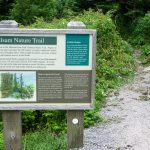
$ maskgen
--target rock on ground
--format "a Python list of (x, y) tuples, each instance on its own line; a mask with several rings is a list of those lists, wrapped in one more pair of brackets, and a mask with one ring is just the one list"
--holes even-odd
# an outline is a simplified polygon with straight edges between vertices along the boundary
[(105, 122), (94, 127), (89, 128), (84, 131), (84, 148), (81, 150), (150, 150), (150, 67), (145, 68), (141, 67), (138, 72), (134, 81), (130, 84), (126, 85), (117, 91), (110, 94), (107, 100), (106, 106), (103, 109), (101, 113), (104, 118), (105, 118)]

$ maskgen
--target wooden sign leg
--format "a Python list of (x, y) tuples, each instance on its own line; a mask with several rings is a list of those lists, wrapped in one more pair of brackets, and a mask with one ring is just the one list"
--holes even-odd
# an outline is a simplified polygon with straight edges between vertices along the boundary
[[(22, 132), (21, 117), (21, 113), (20, 111), (12, 110), (13, 111), (9, 110), (5, 110), (3, 111), (2, 112), (3, 121), (4, 127), (4, 146), (5, 150), (21, 150), (22, 146), (21, 147), (22, 143)], [(16, 21), (12, 20), (4, 20), (0, 22), (0, 28), (16, 28), (18, 27), (18, 23)]]
[(2, 111), (3, 122), (4, 126), (4, 146), (5, 150), (21, 150), (22, 148), (22, 134), (21, 117), (21, 113), (20, 111), (12, 110), (13, 111), (8, 110), (6, 111)]
[(83, 125), (84, 119), (84, 115), (83, 117), (84, 111), (82, 110), (68, 110), (67, 113), (67, 138), (68, 146), (68, 150), (76, 148), (80, 148), (83, 147), (83, 129), (84, 129)]
[[(83, 147), (83, 133), (84, 125), (83, 127), (84, 117), (84, 110), (68, 110), (67, 113), (67, 136), (68, 150), (73, 149), (79, 148)], [(86, 27), (84, 23), (82, 22), (76, 22), (72, 21), (68, 23), (67, 28), (70, 29), (85, 29)]]

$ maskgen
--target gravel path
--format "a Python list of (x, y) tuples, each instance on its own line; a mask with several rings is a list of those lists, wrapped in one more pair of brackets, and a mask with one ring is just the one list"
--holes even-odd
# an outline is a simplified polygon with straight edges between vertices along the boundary
[(140, 67), (135, 79), (131, 84), (126, 85), (117, 91), (111, 93), (107, 99), (107, 102), (101, 113), (105, 119), (105, 123), (89, 128), (84, 131), (84, 145), (85, 147), (81, 150), (150, 150), (150, 67)]

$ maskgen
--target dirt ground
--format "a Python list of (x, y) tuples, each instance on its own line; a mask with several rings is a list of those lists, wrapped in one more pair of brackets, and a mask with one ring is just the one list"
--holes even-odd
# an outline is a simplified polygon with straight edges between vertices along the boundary
[(98, 125), (85, 130), (84, 133), (84, 148), (81, 150), (150, 150), (150, 67), (140, 67), (133, 82), (124, 86), (110, 94), (107, 99), (107, 102), (103, 109), (101, 113), (104, 119), (104, 123)]

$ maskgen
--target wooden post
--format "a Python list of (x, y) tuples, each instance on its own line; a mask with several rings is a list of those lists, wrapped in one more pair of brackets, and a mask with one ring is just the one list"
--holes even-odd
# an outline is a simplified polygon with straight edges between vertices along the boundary
[[(22, 148), (22, 133), (21, 116), (21, 112), (16, 110), (4, 110), (6, 111), (2, 111), (2, 115), (4, 127), (4, 146), (5, 150), (21, 150)], [(0, 22), (0, 28), (16, 28), (18, 27), (18, 23), (16, 21), (12, 20), (4, 20)]]
[[(68, 150), (79, 148), (83, 147), (83, 137), (84, 121), (84, 110), (68, 110), (67, 113), (67, 146)], [(84, 23), (82, 22), (74, 22), (72, 21), (68, 23), (67, 28), (70, 29), (85, 29), (86, 27)]]
[(22, 134), (21, 117), (21, 112), (19, 111), (11, 110), (13, 111), (7, 110), (6, 111), (2, 111), (2, 114), (4, 126), (4, 146), (5, 150), (21, 150), (22, 146)]
[(80, 148), (83, 147), (83, 132), (84, 126), (83, 128), (84, 116), (83, 118), (84, 111), (82, 110), (68, 110), (67, 113), (67, 136), (68, 150), (76, 148)]

